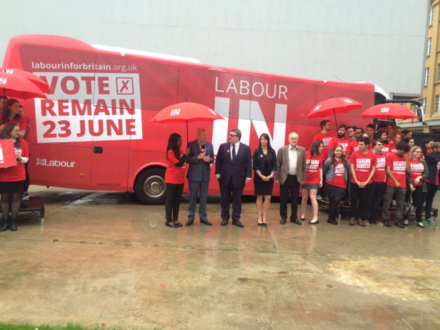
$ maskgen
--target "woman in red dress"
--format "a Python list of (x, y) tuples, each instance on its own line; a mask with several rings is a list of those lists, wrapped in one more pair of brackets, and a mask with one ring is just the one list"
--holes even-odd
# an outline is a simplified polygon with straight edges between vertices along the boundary
[(166, 217), (166, 226), (173, 228), (183, 227), (182, 225), (178, 220), (179, 208), (185, 180), (186, 167), (184, 166), (190, 151), (189, 147), (184, 154), (181, 148), (182, 142), (181, 136), (176, 133), (172, 133), (169, 138), (166, 153), (168, 162), (168, 166), (165, 174), (166, 192), (167, 196), (165, 205)]
[[(21, 195), (23, 192), (25, 178), (26, 180), (25, 168), (24, 164), (28, 162), (29, 152), (27, 143), (20, 136), (20, 127), (14, 123), (9, 123), (4, 128), (0, 137), (2, 139), (13, 139), (17, 164), (18, 165), (0, 169), (0, 183), (1, 205), (1, 210), (3, 217), (3, 222), (0, 227), (0, 231), (4, 231), (9, 228), (12, 232), (17, 230), (16, 221), (21, 203)], [(11, 196), (12, 194), (11, 211), (9, 206), (10, 204)], [(12, 215), (10, 220), (9, 215), (10, 210)]]

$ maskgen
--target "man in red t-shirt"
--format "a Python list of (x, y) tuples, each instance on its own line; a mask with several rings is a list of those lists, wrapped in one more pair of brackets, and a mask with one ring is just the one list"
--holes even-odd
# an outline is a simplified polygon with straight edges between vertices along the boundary
[[(370, 188), (371, 180), (375, 172), (376, 162), (376, 157), (373, 152), (368, 150), (370, 140), (366, 137), (361, 137), (359, 140), (359, 150), (353, 152), (350, 159), (351, 175), (351, 197), (350, 218), (349, 225), (354, 225), (356, 217), (358, 220), (358, 224), (364, 227), (369, 225), (369, 213), (367, 209), (367, 204)], [(359, 208), (358, 205), (358, 200), (359, 202)]]
[(321, 159), (323, 163), (328, 157), (328, 152), (330, 141), (332, 140), (332, 136), (328, 133), (331, 129), (331, 124), (329, 120), (324, 120), (320, 122), (321, 132), (315, 135), (313, 139), (313, 143), (315, 141), (321, 140), (323, 144), (323, 149), (321, 153)]
[(343, 124), (342, 124), (338, 126), (338, 129), (336, 137), (333, 137), (330, 142), (328, 152), (328, 157), (330, 157), (333, 149), (337, 144), (341, 145), (343, 149), (343, 153), (346, 154), (349, 142), (345, 137), (347, 127)]
[(372, 142), (373, 148), (372, 150), (376, 157), (376, 167), (375, 172), (372, 178), (372, 184), (371, 182), (370, 192), (367, 204), (367, 210), (369, 213), (369, 222), (376, 224), (378, 216), (379, 208), (380, 204), (382, 201), (386, 185), (386, 175), (385, 171), (386, 165), (386, 154), (382, 153), (383, 143), (381, 140), (376, 140)]
[(390, 214), (389, 210), (394, 194), (395, 196), (396, 204), (395, 221), (395, 225), (400, 228), (404, 228), (403, 219), (403, 207), (406, 190), (406, 170), (407, 156), (404, 154), (409, 151), (409, 145), (405, 142), (401, 142), (396, 145), (396, 153), (388, 153), (386, 163), (387, 185), (385, 191), (382, 213), (384, 226), (391, 227), (389, 222)]
[[(355, 140), (349, 142), (346, 153), (348, 157), (354, 152), (358, 150), (359, 150), (359, 139), (364, 136), (364, 132), (363, 128), (356, 128), (355, 131)], [(371, 143), (371, 140), (370, 141)]]

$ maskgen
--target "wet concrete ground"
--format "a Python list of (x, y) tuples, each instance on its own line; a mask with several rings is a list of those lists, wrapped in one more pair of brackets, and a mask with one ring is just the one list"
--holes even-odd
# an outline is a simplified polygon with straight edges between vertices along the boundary
[[(0, 321), (60, 324), (77, 322), (85, 326), (93, 326), (147, 329), (295, 329), (440, 329), (440, 249), (439, 230), (435, 227), (420, 229), (413, 225), (403, 229), (373, 225), (368, 228), (350, 227), (345, 219), (339, 227), (326, 224), (326, 212), (320, 212), (321, 223), (317, 226), (288, 224), (279, 225), (278, 203), (273, 203), (270, 210), (269, 226), (257, 227), (255, 207), (251, 201), (244, 205), (242, 218), (245, 228), (220, 227), (220, 207), (215, 198), (208, 206), (209, 220), (215, 224), (212, 228), (201, 224), (173, 230), (164, 226), (164, 207), (140, 205), (133, 195), (121, 193), (101, 193), (33, 187), (32, 196), (42, 196), (46, 205), (45, 227), (40, 227), (36, 214), (22, 215), (17, 232), (0, 233)], [(187, 203), (181, 206), (181, 222), (186, 221)], [(440, 193), (435, 204), (440, 207)]]

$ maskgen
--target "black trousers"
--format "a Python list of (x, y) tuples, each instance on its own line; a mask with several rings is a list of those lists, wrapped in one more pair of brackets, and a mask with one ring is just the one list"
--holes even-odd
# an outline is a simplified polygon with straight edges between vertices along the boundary
[(415, 189), (416, 187), (415, 191), (412, 192), (412, 196), (413, 204), (416, 209), (416, 221), (418, 222), (422, 222), (422, 217), (423, 205), (424, 201), (422, 192), (423, 188), (423, 186), (416, 186)]
[(297, 179), (297, 175), (288, 175), (286, 180), (280, 187), (280, 214), (281, 218), (287, 218), (288, 214), (287, 213), (287, 204), (289, 197), (290, 192), (291, 215), (290, 220), (298, 219), (297, 214), (300, 185)]
[(386, 182), (372, 182), (371, 184), (370, 191), (368, 199), (367, 208), (367, 221), (369, 218), (369, 222), (373, 223), (377, 223), (378, 216), (380, 204), (382, 201), (386, 186)]
[[(366, 185), (364, 188), (360, 188), (356, 183), (350, 183), (351, 199), (350, 213), (350, 217), (363, 220), (369, 220), (369, 214), (367, 206), (369, 193), (370, 193), (370, 188), (371, 184)], [(359, 200), (359, 205), (357, 204)]]
[(177, 221), (178, 219), (180, 205), (184, 184), (174, 184), (166, 183), (166, 200), (165, 204), (166, 218), (166, 222)]
[(434, 185), (428, 182), (426, 182), (427, 189), (428, 191), (427, 192), (425, 208), (425, 219), (431, 219), (431, 214), (433, 201), (438, 189), (438, 185)]
[(233, 184), (232, 175), (227, 186), (223, 186), (220, 182), (221, 204), (221, 216), (222, 220), (229, 220), (230, 216), (230, 204), (232, 200), (232, 221), (236, 221), (240, 219), (242, 208), (242, 196), (244, 187), (240, 188), (235, 188)]

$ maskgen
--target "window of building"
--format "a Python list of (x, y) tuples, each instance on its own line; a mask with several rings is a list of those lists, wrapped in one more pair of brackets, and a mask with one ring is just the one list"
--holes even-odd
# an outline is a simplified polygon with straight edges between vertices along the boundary
[(431, 46), (432, 38), (428, 38), (427, 43), (427, 52), (426, 54), (427, 56), (430, 55), (431, 51)]
[[(422, 104), (423, 109), (423, 113), (427, 112), (426, 111), (426, 98), (419, 98), (421, 99), (417, 99), (416, 101)], [(417, 115), (419, 110), (417, 105), (415, 103), (413, 106), (413, 110)]]
[(432, 25), (433, 23), (433, 9), (431, 6), (430, 10), (429, 19), (429, 25)]
[(427, 85), (429, 80), (429, 68), (425, 68), (424, 81), (424, 85)]
[(436, 95), (435, 98), (435, 113), (439, 113), (439, 107), (440, 99), (440, 95)]
[(438, 81), (440, 81), (440, 64), (438, 64)]

